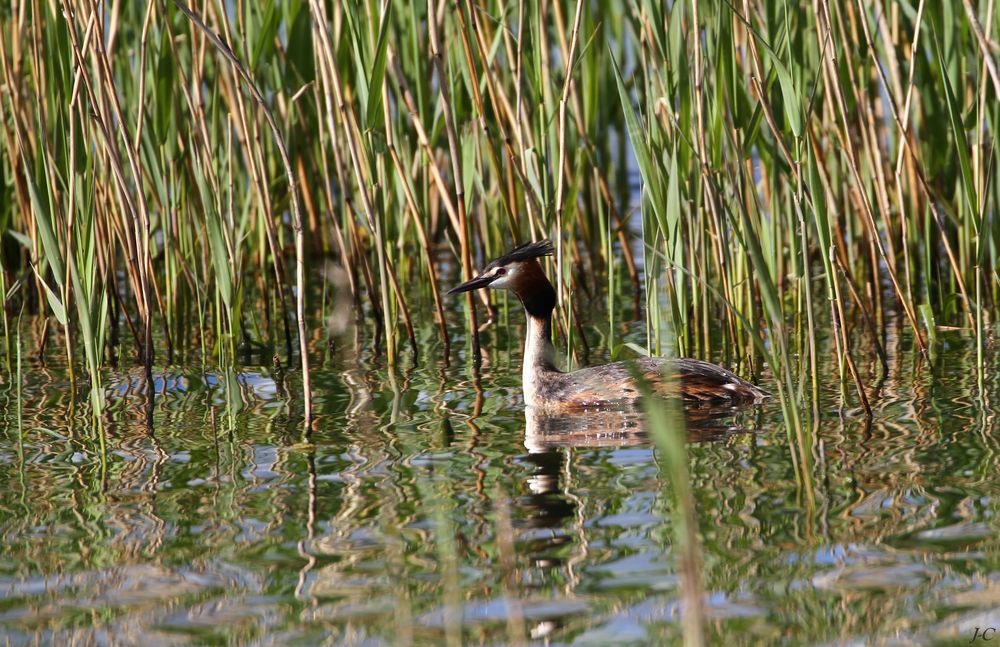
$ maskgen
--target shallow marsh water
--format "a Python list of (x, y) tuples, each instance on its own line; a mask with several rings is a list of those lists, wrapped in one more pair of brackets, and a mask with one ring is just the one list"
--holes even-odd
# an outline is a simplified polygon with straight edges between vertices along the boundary
[[(672, 550), (671, 496), (639, 417), (615, 411), (576, 419), (526, 416), (519, 399), (517, 335), (496, 332), (484, 365), (480, 397), (458, 352), (449, 368), (431, 357), (393, 370), (342, 345), (315, 373), (317, 430), (305, 441), (298, 422), (297, 379), (261, 369), (228, 374), (194, 369), (158, 370), (152, 434), (145, 429), (145, 398), (139, 372), (111, 374), (103, 446), (78, 393), (73, 403), (65, 370), (25, 363), (20, 412), (13, 375), (5, 373), (0, 398), (0, 644), (159, 645), (208, 644), (306, 645), (459, 644), (669, 644), (680, 640), (679, 587)], [(1000, 458), (995, 406), (975, 396), (974, 346), (951, 334), (933, 362), (918, 364), (904, 339), (891, 346), (891, 367), (870, 426), (854, 410), (840, 410), (834, 369), (829, 367), (808, 467), (792, 454), (777, 403), (719, 415), (689, 415), (690, 462), (701, 540), (710, 640), (722, 644), (967, 644), (977, 627), (1000, 626), (1000, 541), (997, 537)], [(988, 354), (990, 397), (999, 390), (997, 355)]]

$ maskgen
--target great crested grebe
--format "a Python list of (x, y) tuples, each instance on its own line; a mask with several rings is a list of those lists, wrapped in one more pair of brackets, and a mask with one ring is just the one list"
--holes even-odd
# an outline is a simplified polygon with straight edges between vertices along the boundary
[[(537, 259), (554, 253), (551, 241), (545, 240), (521, 245), (487, 265), (478, 276), (450, 290), (449, 295), (483, 288), (511, 290), (523, 304), (527, 318), (527, 333), (522, 372), (524, 399), (526, 405), (548, 409), (574, 409), (636, 403), (640, 395), (631, 371), (636, 370), (659, 392), (679, 394), (687, 402), (731, 404), (759, 402), (768, 396), (764, 391), (727, 370), (711, 363), (692, 359), (642, 358), (563, 372), (554, 365), (555, 352), (551, 342), (551, 316), (556, 304), (556, 293)], [(674, 386), (664, 379), (672, 375)]]

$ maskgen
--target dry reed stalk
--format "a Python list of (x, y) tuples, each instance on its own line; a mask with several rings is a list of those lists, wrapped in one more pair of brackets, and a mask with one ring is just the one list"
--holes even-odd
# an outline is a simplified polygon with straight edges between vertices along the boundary
[[(444, 360), (446, 364), (449, 360), (450, 350), (450, 341), (447, 330), (444, 310), (438, 286), (437, 276), (432, 257), (432, 253), (423, 221), (422, 216), (405, 170), (401, 162), (395, 145), (391, 120), (391, 113), (387, 87), (383, 86), (383, 115), (386, 128), (386, 144), (393, 164), (404, 190), (404, 195), (418, 235), (427, 269), (433, 299), (437, 315), (437, 321), (444, 348)], [(416, 345), (411, 326), (409, 330), (414, 351), (416, 353)]]
[[(604, 173), (595, 163), (598, 157), (596, 147), (588, 134), (584, 118), (584, 113), (577, 83), (569, 83), (570, 112), (576, 126), (576, 136), (586, 154), (584, 160), (589, 168), (611, 218), (615, 224), (615, 231), (633, 290), (636, 305), (641, 292), (638, 269), (625, 232), (626, 222), (612, 197), (609, 185)], [(575, 58), (566, 48), (562, 12), (557, 2), (554, 13), (557, 23), (557, 32), (560, 36), (564, 60), (574, 61), (572, 67), (576, 65)], [(578, 39), (579, 25), (575, 15), (573, 35), (574, 39)], [(564, 132), (561, 126), (560, 135)], [(568, 173), (568, 165), (564, 165)]]
[[(287, 273), (284, 262), (284, 255), (279, 252), (273, 220), (271, 216), (273, 209), (270, 189), (264, 177), (265, 164), (261, 147), (253, 144), (260, 140), (257, 122), (253, 121), (253, 132), (251, 132), (247, 115), (247, 109), (239, 92), (223, 94), (228, 98), (231, 114), (235, 115), (237, 130), (252, 185), (259, 199), (261, 218), (270, 255), (275, 279), (275, 290), (279, 300), (279, 307), (285, 341), (286, 352), (290, 358), (292, 351), (292, 342), (288, 319), (287, 299), (284, 287), (287, 283)], [(227, 48), (233, 41), (225, 5), (221, 4), (222, 19), (218, 21), (222, 24)], [(236, 257), (229, 238), (228, 231), (223, 231), (224, 239), (229, 247), (231, 263)], [(237, 322), (232, 322), (234, 329)], [(262, 257), (261, 265), (265, 264)], [(234, 275), (237, 270), (233, 267)]]
[[(574, 62), (579, 33), (579, 28), (584, 0), (577, 0), (573, 27), (568, 51), (564, 60), (565, 74), (559, 103), (558, 126), (558, 153), (555, 213), (556, 238), (557, 292), (564, 301), (568, 296), (563, 281), (563, 233), (563, 214), (565, 206), (565, 179), (566, 175), (563, 171), (566, 165), (566, 106), (572, 82)], [(561, 34), (561, 30), (556, 30)]]
[[(986, 68), (993, 85), (995, 96), (1000, 101), (1000, 75), (997, 70), (997, 66), (993, 59), (992, 52), (1000, 50), (996, 44), (989, 41), (980, 24), (977, 18), (975, 10), (972, 6), (970, 0), (961, 0), (969, 23), (975, 35), (977, 44), (983, 59), (983, 64)], [(986, 24), (992, 24), (990, 20)], [(991, 15), (991, 11), (986, 15)]]
[[(888, 97), (888, 105), (899, 134), (900, 149), (896, 167), (896, 174), (899, 175), (899, 161), (905, 152), (908, 152), (919, 183), (927, 197), (927, 204), (941, 233), (941, 241), (950, 263), (953, 274), (966, 307), (966, 315), (970, 324), (974, 327), (972, 308), (959, 264), (947, 235), (943, 217), (940, 213), (930, 186), (926, 178), (922, 163), (913, 147), (913, 143), (908, 135), (909, 129), (907, 116), (913, 81), (911, 65), (910, 86), (907, 92), (907, 105), (901, 118), (890, 93)], [(887, 93), (889, 92), (889, 84), (885, 77), (884, 71), (875, 58), (874, 46), (865, 22), (865, 33), (868, 48)], [(924, 348), (919, 331), (915, 329), (914, 335), (923, 352)], [(912, 313), (906, 308), (906, 303), (901, 303), (909, 319)], [(919, 19), (918, 28), (915, 34), (914, 47), (916, 47), (916, 40), (919, 35)], [(893, 276), (892, 269), (888, 267), (891, 280)], [(911, 325), (915, 325), (912, 318)]]
[[(327, 92), (332, 89), (343, 137), (346, 140), (357, 189), (361, 197), (366, 220), (373, 234), (379, 267), (381, 310), (388, 362), (394, 365), (396, 361), (395, 334), (391, 319), (389, 283), (395, 284), (395, 277), (391, 276), (382, 233), (382, 218), (376, 213), (368, 189), (362, 162), (361, 152), (362, 144), (358, 141), (356, 124), (353, 107), (345, 98), (343, 80), (333, 55), (334, 49), (326, 24), (325, 13), (316, 0), (310, 0), (310, 7), (322, 46), (320, 64), (326, 66), (328, 86)], [(347, 184), (342, 187), (346, 190)]]
[(308, 348), (305, 319), (305, 278), (304, 255), (304, 235), (295, 179), (287, 151), (273, 116), (251, 75), (243, 66), (232, 50), (190, 9), (179, 0), (174, 0), (179, 9), (205, 34), (208, 39), (230, 63), (250, 90), (267, 121), (279, 152), (285, 172), (290, 196), (296, 255), (296, 284), (297, 296), (296, 311), (299, 337), (303, 384), (304, 426), (308, 431), (312, 427), (312, 410), (311, 383)]
[[(487, 65), (489, 60), (487, 42), (472, 0), (466, 0), (480, 58), (484, 63), (484, 72), (483, 77), (493, 111), (496, 116), (496, 123), (509, 163), (507, 170), (514, 173), (518, 177), (526, 205), (539, 210), (543, 209), (524, 173), (523, 166), (514, 148), (510, 132), (517, 132), (516, 116), (504, 91), (502, 82), (494, 78), (497, 73), (494, 66)], [(516, 207), (517, 203), (516, 197), (513, 193), (513, 183), (508, 182), (508, 196), (505, 203)], [(511, 236), (516, 237), (515, 225), (519, 223), (515, 213), (510, 213)], [(488, 136), (488, 131), (485, 125), (485, 116), (479, 104), (482, 131)], [(510, 131), (505, 123), (505, 120), (514, 126)]]
[[(840, 289), (840, 281), (835, 278), (832, 282), (834, 287), (836, 315), (837, 320), (836, 331), (839, 335), (839, 343), (842, 349), (844, 358), (855, 386), (860, 401), (868, 417), (872, 417), (872, 411), (866, 391), (862, 382), (852, 355), (850, 341), (847, 330), (843, 306), (843, 300)], [(831, 253), (831, 264), (836, 268), (838, 273), (846, 276), (846, 273), (837, 261), (836, 256)]]
[[(516, 70), (514, 74), (515, 94), (515, 126), (512, 131), (516, 133), (520, 157), (520, 168), (519, 173), (523, 176), (528, 175), (528, 149), (534, 147), (534, 143), (528, 144), (531, 135), (530, 130), (525, 128), (523, 91), (524, 79), (523, 69), (524, 63), (524, 55), (523, 48), (526, 37), (524, 31), (525, 27), (524, 0), (518, 0), (518, 29), (516, 63)], [(540, 204), (537, 208), (532, 200), (527, 200), (526, 205), (527, 216), (531, 237), (536, 240), (541, 239), (543, 234), (540, 218), (542, 210)]]
[[(838, 80), (836, 60), (832, 48), (828, 48), (823, 61), (823, 77), (828, 91), (829, 100), (833, 101), (836, 113), (839, 117), (841, 126), (836, 132), (846, 159), (854, 184), (855, 191), (862, 208), (862, 222), (868, 229), (869, 239), (875, 247), (884, 264), (897, 298), (910, 324), (914, 338), (921, 353), (926, 353), (926, 347), (911, 305), (902, 290), (892, 263), (885, 250), (874, 219), (874, 215), (858, 165), (851, 139), (846, 102)], [(821, 10), (816, 13), (817, 26), (820, 34), (825, 34), (824, 38), (829, 37), (830, 31), (830, 14), (827, 0), (819, 0)]]
[(404, 74), (399, 66), (390, 47), (389, 59), (393, 78), (399, 85), (404, 105), (421, 147), (425, 154), (426, 164), (431, 173), (431, 177), (439, 193), (440, 198), (453, 230), (457, 236), (461, 236), (461, 227), (458, 210), (436, 160), (436, 155), (421, 120)]
[[(712, 176), (706, 144), (706, 136), (704, 118), (704, 73), (702, 57), (701, 29), (699, 17), (699, 0), (694, 0), (691, 4), (693, 32), (694, 64), (694, 95), (696, 119), (695, 124), (695, 153), (698, 161), (700, 181), (702, 192), (700, 196), (706, 206), (708, 233), (717, 275), (720, 279), (722, 292), (727, 301), (733, 302), (733, 291), (730, 285), (728, 268), (730, 264), (722, 242), (726, 236), (719, 205), (723, 202)], [(731, 339), (736, 339), (736, 324), (730, 310), (726, 309), (724, 314)], [(710, 336), (706, 330), (704, 340), (709, 340)]]
[[(99, 7), (91, 5), (89, 16), (83, 26), (82, 44), (77, 35), (77, 14), (67, 1), (63, 0), (62, 6), (75, 62), (81, 73), (77, 78), (81, 80), (94, 109), (91, 115), (100, 135), (104, 153), (113, 173), (120, 216), (111, 222), (128, 257), (127, 275), (137, 302), (142, 329), (142, 336), (138, 349), (145, 368), (147, 383), (152, 384), (152, 364), (153, 360), (152, 329), (148, 279), (150, 269), (148, 241), (149, 219), (137, 153), (123, 130), (121, 135), (126, 152), (127, 161), (138, 199), (134, 200), (109, 123), (125, 123), (114, 85), (103, 40), (105, 32), (95, 27), (100, 24)], [(95, 63), (98, 85), (86, 72), (85, 51), (89, 53)]]
[[(467, 29), (460, 0), (453, 0), (454, 15), (458, 24), (458, 31), (462, 45), (468, 72), (472, 80), (471, 85), (473, 104), (476, 108), (478, 125), (482, 136), (481, 140), (486, 151), (486, 157), (496, 178), (502, 177), (499, 161), (493, 143), (486, 120), (486, 114), (479, 88), (479, 74), (472, 56), (472, 50), (467, 33)], [(516, 235), (515, 213), (517, 201), (516, 197), (511, 190), (513, 186), (505, 186), (501, 185), (499, 193), (503, 204), (511, 237)], [(484, 77), (488, 80), (490, 76), (489, 72), (488, 59), (484, 56)], [(494, 110), (498, 115), (502, 114), (494, 103)]]
[[(456, 203), (459, 223), (458, 229), (464, 280), (470, 280), (473, 276), (468, 219), (466, 212), (464, 182), (459, 145), (448, 88), (448, 83), (443, 61), (442, 50), (434, 8), (434, 0), (427, 0), (428, 25), (432, 62), (437, 73), (439, 81), (439, 93), (443, 108), (445, 124), (451, 159)], [(481, 360), (481, 352), (477, 317), (472, 292), (466, 292), (469, 333), (471, 340), (473, 365), (477, 373)]]

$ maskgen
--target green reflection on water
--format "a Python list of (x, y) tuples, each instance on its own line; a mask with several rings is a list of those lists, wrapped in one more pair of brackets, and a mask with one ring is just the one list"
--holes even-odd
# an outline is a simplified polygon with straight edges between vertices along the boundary
[[(526, 417), (518, 397), (518, 350), (500, 342), (487, 359), (479, 398), (464, 366), (419, 365), (392, 374), (369, 358), (335, 353), (315, 375), (317, 426), (310, 443), (301, 442), (294, 374), (277, 383), (266, 368), (233, 375), (172, 369), (158, 374), (153, 433), (147, 433), (140, 373), (110, 375), (106, 470), (102, 468), (97, 435), (59, 368), (28, 367), (24, 381), (23, 437), (19, 437), (12, 383), (3, 379), (0, 436), (0, 634), (8, 644), (108, 642), (114, 644), (406, 644), (555, 642), (656, 644), (678, 640), (680, 591), (673, 558), (669, 491), (638, 416), (619, 411), (573, 417)], [(811, 474), (812, 506), (794, 469), (777, 404), (735, 412), (689, 412), (691, 471), (703, 548), (710, 636), (727, 644), (857, 641), (967, 642), (976, 626), (1000, 625), (1000, 587), (996, 511), (998, 458), (994, 406), (975, 399), (974, 345), (955, 337), (930, 366), (897, 347), (872, 425), (840, 407), (836, 384), (824, 393)], [(989, 357), (990, 391), (997, 391), (997, 357)]]

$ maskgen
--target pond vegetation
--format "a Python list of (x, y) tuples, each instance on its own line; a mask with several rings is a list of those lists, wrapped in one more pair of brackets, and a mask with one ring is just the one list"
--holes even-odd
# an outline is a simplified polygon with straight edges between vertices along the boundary
[[(0, 449), (0, 630), (15, 644), (89, 639), (105, 629), (115, 643), (154, 629), (161, 642), (317, 641), (422, 643), (722, 640), (732, 643), (971, 639), (970, 626), (1000, 625), (996, 495), (1000, 220), (995, 140), (1000, 121), (1000, 20), (994, 0), (847, 0), (412, 1), (112, 2), (17, 0), (0, 9), (0, 291), (3, 295)], [(517, 388), (523, 319), (515, 300), (479, 292), (451, 298), (443, 293), (519, 242), (548, 238), (557, 249), (546, 267), (559, 295), (552, 330), (565, 368), (652, 354), (710, 359), (765, 387), (773, 401), (744, 411), (698, 412), (648, 398), (642, 409), (554, 419), (524, 411)]]

